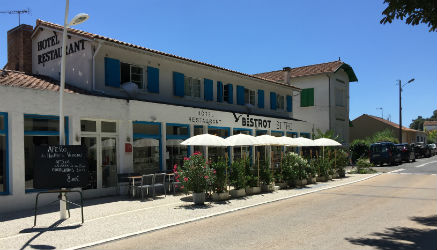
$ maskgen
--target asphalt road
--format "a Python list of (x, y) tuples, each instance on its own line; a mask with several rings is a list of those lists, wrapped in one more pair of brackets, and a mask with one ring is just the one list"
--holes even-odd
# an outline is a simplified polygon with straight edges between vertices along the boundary
[(406, 169), (393, 173), (387, 173), (368, 180), (345, 186), (239, 211), (162, 230), (96, 246), (92, 249), (404, 249), (437, 249), (437, 196), (436, 187), (437, 158), (427, 158), (411, 164), (397, 166), (396, 169)]
[(385, 165), (381, 167), (375, 167), (373, 168), (379, 172), (384, 172), (384, 173), (398, 170), (399, 172), (397, 173), (405, 173), (426, 174), (437, 174), (437, 166), (436, 168), (437, 160), (437, 156), (432, 156), (434, 157), (426, 158), (422, 158), (416, 159), (416, 161), (415, 162), (405, 163), (395, 166), (391, 166)]

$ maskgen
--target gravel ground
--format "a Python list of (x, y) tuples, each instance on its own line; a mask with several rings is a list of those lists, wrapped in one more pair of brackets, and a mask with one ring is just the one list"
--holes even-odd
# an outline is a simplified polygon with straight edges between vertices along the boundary
[(358, 181), (375, 176), (376, 175), (358, 175), (348, 174), (346, 178), (310, 185), (305, 188), (279, 190), (272, 193), (265, 193), (237, 199), (232, 199), (225, 202), (206, 202), (204, 206), (196, 206), (191, 203), (191, 196), (177, 195), (160, 196), (154, 200), (149, 199), (143, 202), (122, 197), (108, 197), (86, 201), (84, 209), (85, 223), (81, 225), (80, 208), (71, 209), (71, 218), (64, 221), (59, 221), (59, 211), (47, 212), (37, 216), (37, 226), (33, 228), (33, 214), (29, 213), (8, 214), (5, 221), (1, 221), (0, 234), (0, 249), (51, 249), (56, 248), (60, 249), (75, 248), (110, 239), (116, 239), (150, 231), (177, 224), (184, 223), (249, 207), (292, 197)]

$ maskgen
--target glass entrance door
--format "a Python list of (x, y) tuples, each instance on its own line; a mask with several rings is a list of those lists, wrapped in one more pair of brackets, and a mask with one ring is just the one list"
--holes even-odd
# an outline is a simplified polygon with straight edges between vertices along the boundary
[(101, 159), (102, 181), (102, 187), (104, 188), (117, 186), (117, 170), (116, 141), (116, 137), (102, 137), (100, 141), (101, 143)]
[(87, 149), (87, 157), (89, 172), (89, 182), (86, 188), (84, 189), (96, 189), (97, 187), (97, 138), (95, 137), (82, 137), (81, 140), (81, 145), (85, 146)]

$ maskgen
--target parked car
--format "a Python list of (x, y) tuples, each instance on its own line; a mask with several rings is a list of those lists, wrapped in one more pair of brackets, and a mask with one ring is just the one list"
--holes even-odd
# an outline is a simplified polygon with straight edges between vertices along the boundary
[(437, 148), (436, 144), (432, 143), (434, 144), (428, 144), (429, 148), (430, 146), (431, 151), (431, 155), (433, 156), (437, 154)]
[(409, 144), (403, 143), (405, 144), (397, 144), (395, 145), (398, 150), (400, 150), (401, 154), (401, 157), (402, 161), (408, 162), (413, 161), (413, 162), (416, 161), (415, 153), (411, 146)]
[(381, 166), (385, 163), (391, 165), (396, 165), (402, 162), (401, 154), (400, 150), (397, 149), (394, 143), (390, 142), (378, 142), (376, 143), (375, 143), (370, 146), (369, 157), (370, 162), (375, 165), (381, 165)]
[(427, 146), (429, 145), (422, 142), (417, 142), (414, 147), (417, 153), (417, 157), (415, 158), (431, 157), (431, 147)]

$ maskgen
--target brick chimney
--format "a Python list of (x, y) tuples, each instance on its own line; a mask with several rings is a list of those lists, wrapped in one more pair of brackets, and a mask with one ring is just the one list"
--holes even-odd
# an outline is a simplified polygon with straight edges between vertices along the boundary
[(289, 67), (284, 67), (283, 70), (284, 74), (283, 72), (284, 76), (283, 77), (284, 79), (284, 83), (289, 85), (290, 79), (290, 74), (291, 68)]
[(8, 61), (5, 68), (10, 70), (23, 71), (21, 72), (32, 73), (32, 41), (31, 36), (33, 31), (33, 27), (25, 24), (21, 24), (7, 32), (8, 59)]

